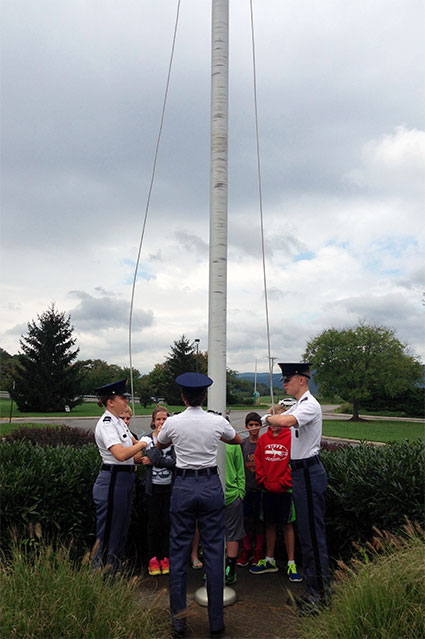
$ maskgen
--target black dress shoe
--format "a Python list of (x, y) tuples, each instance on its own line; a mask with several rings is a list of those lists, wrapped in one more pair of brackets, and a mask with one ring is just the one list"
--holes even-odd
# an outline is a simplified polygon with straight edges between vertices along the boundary
[(184, 639), (186, 636), (186, 629), (178, 629), (172, 628), (171, 633), (171, 637), (174, 639)]
[(221, 629), (213, 631), (211, 629), (210, 633), (210, 637), (215, 639), (219, 639), (225, 637), (225, 627), (224, 625)]

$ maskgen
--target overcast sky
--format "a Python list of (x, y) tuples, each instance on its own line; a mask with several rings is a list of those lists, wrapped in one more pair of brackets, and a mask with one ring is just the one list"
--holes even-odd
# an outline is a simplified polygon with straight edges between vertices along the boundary
[[(386, 325), (424, 361), (424, 187), (425, 181), (424, 0), (254, 0), (254, 15), (266, 257), (272, 356), (292, 362), (301, 358), (307, 342), (325, 329), (352, 326), (361, 320)], [(96, 358), (128, 366), (128, 320), (132, 280), (148, 192), (171, 49), (177, 0), (2, 0), (2, 193), (0, 345), (14, 355), (28, 324), (52, 304), (71, 315), (81, 359)], [(173, 342), (183, 334), (207, 349), (208, 311), (210, 59), (211, 0), (182, 0), (168, 104), (135, 295), (133, 363), (144, 374), (163, 361)], [(241, 372), (268, 370), (256, 155), (249, 0), (230, 0), (229, 205), (227, 366)]]

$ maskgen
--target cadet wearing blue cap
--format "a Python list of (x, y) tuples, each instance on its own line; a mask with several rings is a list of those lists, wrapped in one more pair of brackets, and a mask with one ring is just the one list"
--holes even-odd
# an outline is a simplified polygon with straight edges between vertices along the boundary
[(96, 393), (99, 397), (99, 405), (107, 408), (95, 428), (95, 438), (103, 463), (93, 488), (93, 497), (96, 507), (96, 537), (98, 546), (93, 563), (96, 567), (102, 564), (110, 567), (111, 572), (115, 573), (120, 566), (125, 547), (131, 512), (134, 477), (134, 456), (147, 446), (145, 442), (139, 442), (133, 437), (126, 424), (119, 416), (127, 405), (130, 396), (126, 391), (126, 379), (97, 388)]
[(220, 440), (232, 444), (240, 444), (241, 440), (227, 420), (220, 415), (206, 412), (202, 409), (207, 389), (213, 382), (209, 377), (198, 373), (186, 373), (176, 377), (176, 382), (180, 387), (186, 410), (179, 414), (167, 418), (158, 436), (158, 448), (164, 448), (173, 443), (176, 456), (176, 477), (171, 498), (170, 517), (171, 522), (170, 545), (170, 572), (169, 585), (172, 622), (172, 633), (174, 637), (185, 637), (186, 621), (184, 614), (186, 607), (186, 573), (197, 520), (201, 539), (207, 582), (209, 624), (211, 637), (222, 637), (224, 633), (223, 598), (224, 576), (225, 500), (217, 468), (217, 448)]
[(295, 397), (297, 403), (283, 414), (277, 415), (264, 415), (262, 422), (292, 429), (291, 456), (290, 464), (291, 468), (293, 493), (297, 522), (297, 531), (300, 542), (303, 561), (303, 567), (307, 588), (302, 598), (296, 600), (298, 609), (303, 613), (315, 612), (320, 604), (326, 603), (329, 593), (330, 574), (325, 529), (325, 498), (327, 486), (326, 472), (320, 460), (319, 454), (322, 431), (322, 417), (321, 406), (309, 391), (310, 363), (279, 363), (283, 374), (283, 383), (286, 393)]

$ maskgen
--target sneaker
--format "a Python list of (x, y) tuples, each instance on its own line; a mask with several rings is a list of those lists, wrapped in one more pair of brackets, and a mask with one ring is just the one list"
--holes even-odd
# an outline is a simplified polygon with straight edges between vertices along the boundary
[(169, 561), (167, 557), (166, 557), (160, 561), (160, 565), (161, 573), (164, 575), (168, 575), (169, 573)]
[(237, 560), (237, 566), (245, 567), (246, 566), (250, 563), (254, 556), (254, 551), (253, 553), (252, 549), (246, 550), (248, 549), (243, 548)]
[(154, 557), (150, 559), (148, 566), (149, 575), (155, 576), (161, 574), (161, 570), (160, 565), (156, 557)]
[(302, 578), (300, 574), (298, 573), (297, 568), (295, 564), (289, 564), (287, 570), (287, 574), (290, 582), (301, 582)]
[(236, 573), (231, 574), (230, 571), (230, 566), (228, 566), (226, 567), (225, 576), (225, 585), (231, 585), (235, 583), (236, 583), (237, 579)]
[(253, 565), (257, 565), (259, 562), (259, 561), (263, 559), (263, 553), (262, 549), (256, 549), (254, 555), (252, 563)]
[(253, 574), (257, 574), (277, 572), (278, 568), (275, 559), (271, 562), (266, 559), (261, 559), (256, 565), (252, 565), (249, 572)]

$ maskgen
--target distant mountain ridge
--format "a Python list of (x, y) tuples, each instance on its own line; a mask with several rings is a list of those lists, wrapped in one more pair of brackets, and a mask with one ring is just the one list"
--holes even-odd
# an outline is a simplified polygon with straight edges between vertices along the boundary
[[(257, 373), (257, 383), (265, 384), (270, 389), (270, 378), (269, 373)], [(282, 373), (274, 373), (272, 377), (273, 381), (273, 389), (282, 389), (283, 387), (282, 383), (280, 380), (282, 376)], [(254, 383), (255, 377), (255, 373), (248, 372), (244, 373), (238, 373), (236, 377), (243, 379), (248, 379)], [(309, 388), (313, 395), (317, 393), (317, 386), (314, 381), (314, 372), (312, 372), (312, 378), (309, 385)]]

